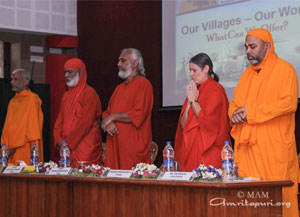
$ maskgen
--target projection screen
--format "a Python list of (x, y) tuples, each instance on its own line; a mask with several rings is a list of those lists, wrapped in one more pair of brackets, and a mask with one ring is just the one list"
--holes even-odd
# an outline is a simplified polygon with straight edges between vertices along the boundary
[(220, 83), (224, 86), (229, 100), (233, 97), (233, 91), (243, 71), (249, 64), (245, 54), (245, 50), (244, 43), (247, 32), (254, 28), (266, 28), (271, 32), (274, 40), (275, 51), (279, 57), (284, 59), (293, 65), (300, 78), (300, 0), (203, 0), (199, 1), (191, 0), (163, 0), (162, 5), (162, 52), (163, 56), (162, 77), (163, 90), (162, 97), (162, 107), (178, 106), (182, 105), (186, 96), (185, 87), (190, 79), (188, 64), (191, 57), (201, 52), (207, 53), (211, 58), (214, 64), (214, 71), (220, 76)]

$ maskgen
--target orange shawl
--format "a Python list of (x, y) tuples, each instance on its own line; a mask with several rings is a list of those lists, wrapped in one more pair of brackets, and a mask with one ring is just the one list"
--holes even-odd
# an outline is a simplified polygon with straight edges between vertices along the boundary
[[(264, 93), (267, 86), (266, 81), (272, 72), (278, 58), (274, 50), (274, 46), (273, 41), (271, 34), (267, 30), (263, 29), (255, 29), (247, 33), (256, 37), (266, 42), (269, 42), (271, 46), (265, 57), (261, 63), (257, 66), (252, 65), (246, 69), (241, 78), (239, 83), (235, 89), (234, 93), (234, 97), (231, 104), (235, 104), (237, 106), (229, 108), (229, 115), (230, 119), (236, 109), (244, 107), (246, 104), (250, 106), (254, 104), (259, 104), (263, 103), (265, 99), (265, 95), (260, 93)], [(255, 145), (257, 136), (256, 133), (256, 126), (251, 125), (247, 123), (243, 123), (245, 124), (234, 125), (231, 133), (232, 135), (238, 143), (234, 143), (237, 145), (250, 143)], [(252, 78), (254, 82), (248, 82)], [(255, 71), (260, 70), (259, 74)], [(251, 119), (247, 121), (251, 122)], [(277, 84), (280, 85), (280, 83)]]
[(211, 78), (208, 78), (202, 85), (198, 86), (199, 94), (198, 102), (202, 108), (197, 117), (192, 108), (189, 109), (188, 114), (188, 119), (183, 130), (180, 124), (180, 120), (186, 108), (188, 101), (186, 99), (181, 111), (178, 123), (175, 141), (175, 159), (178, 161), (182, 171), (191, 171), (196, 168), (201, 164), (205, 164), (207, 166), (212, 165), (218, 168), (221, 168), (221, 150), (224, 145), (224, 141), (229, 140), (229, 122), (227, 114), (228, 110), (228, 100), (223, 87)]
[[(79, 127), (75, 125), (76, 122), (74, 121), (76, 108), (78, 108), (79, 104), (78, 103), (78, 99), (86, 86), (87, 75), (86, 68), (85, 64), (79, 59), (78, 58), (74, 58), (69, 60), (65, 63), (64, 68), (79, 69), (81, 70), (82, 74), (79, 79), (78, 84), (74, 87), (69, 87), (68, 93), (68, 97), (65, 101), (65, 107), (64, 120), (63, 127), (64, 131), (64, 135), (68, 136), (72, 131), (74, 128)], [(73, 144), (69, 144), (71, 148)]]
[(68, 144), (71, 151), (70, 162), (72, 167), (77, 167), (77, 161), (87, 161), (89, 165), (93, 163), (98, 164), (102, 164), (101, 158), (102, 148), (102, 142), (98, 122), (101, 115), (101, 102), (96, 92), (93, 88), (86, 84), (87, 74), (85, 65), (79, 58), (74, 58), (67, 61), (64, 67), (74, 69), (81, 69), (82, 74), (77, 85), (65, 92), (62, 101), (59, 114), (54, 127), (54, 134), (55, 144), (61, 140), (65, 140)]
[(140, 163), (150, 163), (150, 152), (152, 140), (151, 119), (151, 115), (153, 104), (153, 89), (151, 83), (144, 76), (138, 76), (127, 84), (124, 82), (117, 86), (112, 95), (107, 109), (103, 114), (103, 119), (109, 115), (116, 113), (126, 112), (132, 123), (127, 123), (118, 121), (114, 122), (119, 132), (117, 135), (113, 136), (107, 135), (106, 155), (105, 160), (105, 166), (109, 167), (112, 169), (130, 169)]
[[(293, 67), (285, 61), (277, 57), (274, 51), (273, 41), (270, 33), (264, 29), (256, 29), (249, 32), (248, 35), (252, 35), (263, 40), (271, 44), (271, 48), (267, 53), (260, 65), (248, 67), (242, 75), (234, 93), (234, 97), (230, 103), (229, 110), (229, 117), (231, 118), (235, 110), (248, 105), (246, 109), (247, 119), (247, 123), (234, 124), (231, 133), (235, 141), (234, 160), (239, 162), (239, 170), (241, 176), (247, 176), (259, 178), (263, 180), (292, 180), (295, 184), (291, 187), (287, 187), (283, 188), (283, 201), (292, 203), (290, 208), (283, 207), (283, 216), (294, 217), (298, 216), (298, 203), (297, 199), (299, 174), (299, 169), (294, 131), (295, 129), (295, 114), (298, 102), (298, 81), (296, 73)], [(259, 73), (256, 72), (257, 69), (261, 69)]]
[(30, 166), (30, 150), (33, 143), (35, 143), (39, 149), (39, 161), (43, 163), (43, 146), (42, 137), (43, 115), (41, 108), (42, 101), (40, 99), (37, 95), (29, 90), (25, 90), (17, 94), (11, 99), (9, 104), (5, 124), (3, 130), (1, 139), (1, 143), (6, 145), (8, 149), (16, 148), (16, 151), (13, 156), (9, 158), (9, 163), (16, 164), (16, 161), (24, 160)]

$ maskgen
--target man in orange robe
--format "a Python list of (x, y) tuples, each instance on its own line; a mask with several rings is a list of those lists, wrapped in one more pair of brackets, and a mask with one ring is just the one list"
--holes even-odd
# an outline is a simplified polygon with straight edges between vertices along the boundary
[(283, 201), (292, 205), (290, 207), (283, 205), (283, 216), (288, 217), (298, 217), (298, 204), (297, 199), (299, 170), (294, 132), (295, 130), (295, 112), (297, 108), (298, 100), (298, 80), (294, 68), (287, 62), (281, 59), (275, 54), (271, 33), (264, 29), (255, 29), (247, 33), (245, 44), (247, 57), (251, 64), (243, 73), (235, 90), (234, 95), (229, 107), (229, 116), (233, 127), (231, 133), (235, 141), (235, 161), (239, 163), (240, 176), (259, 178), (263, 180), (292, 180), (295, 184), (291, 187), (283, 187)]
[(105, 166), (115, 169), (130, 169), (140, 162), (146, 163), (150, 163), (150, 150), (152, 141), (151, 118), (151, 113), (153, 105), (153, 89), (151, 83), (143, 76), (145, 76), (142, 56), (138, 50), (132, 48), (122, 50), (118, 63), (119, 71), (119, 76), (126, 81), (117, 86), (110, 99), (107, 110), (103, 114), (102, 129), (107, 132), (107, 140), (106, 149)]
[(12, 80), (11, 79), (12, 90), (16, 92), (15, 96), (11, 100), (8, 106), (8, 109), (6, 119), (2, 133), (1, 140), (1, 144), (6, 144), (9, 154), (8, 163), (16, 165), (17, 161), (25, 161), (27, 165), (30, 165), (30, 150), (33, 144), (36, 144), (39, 150), (39, 162), (43, 162), (43, 146), (42, 137), (43, 115), (41, 108), (42, 101), (40, 99), (38, 95), (32, 92), (28, 88), (31, 79), (30, 77), (30, 73), (23, 69), (17, 69), (12, 72), (11, 76)]
[(229, 141), (229, 134), (230, 128), (227, 114), (228, 112), (228, 100), (224, 89), (218, 82), (218, 77), (213, 71), (213, 63), (207, 54), (201, 53), (191, 58), (189, 63), (191, 80), (186, 89), (187, 97), (182, 108), (178, 123), (178, 125), (175, 140), (175, 158), (178, 162), (182, 172), (183, 171), (189, 172), (203, 164), (207, 166), (211, 165), (218, 168), (222, 168), (221, 161), (221, 152), (225, 140)]
[(67, 61), (64, 66), (66, 84), (69, 88), (64, 94), (61, 102), (60, 111), (54, 126), (54, 137), (55, 143), (60, 147), (64, 141), (67, 143), (70, 149), (70, 163), (71, 167), (78, 167), (77, 161), (87, 161), (87, 164), (102, 164), (102, 143), (99, 126), (98, 122), (101, 116), (101, 103), (98, 95), (94, 89), (86, 83), (87, 77), (86, 66), (79, 58), (74, 58)]

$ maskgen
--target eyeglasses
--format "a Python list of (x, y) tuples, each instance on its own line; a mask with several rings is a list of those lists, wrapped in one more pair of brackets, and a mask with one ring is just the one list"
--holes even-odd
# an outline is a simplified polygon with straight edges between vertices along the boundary
[(64, 69), (64, 72), (67, 73), (71, 74), (74, 73), (80, 73), (80, 69)]

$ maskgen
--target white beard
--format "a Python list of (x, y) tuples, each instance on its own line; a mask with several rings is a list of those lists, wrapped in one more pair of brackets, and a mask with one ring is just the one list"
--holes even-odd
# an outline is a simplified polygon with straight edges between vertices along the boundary
[(129, 66), (126, 70), (124, 69), (120, 69), (119, 67), (119, 71), (118, 75), (120, 78), (125, 80), (127, 77), (131, 75), (132, 71)]
[(79, 73), (76, 73), (76, 76), (72, 79), (71, 79), (68, 81), (66, 81), (66, 85), (69, 87), (74, 87), (78, 84), (79, 80), (80, 76), (79, 78)]

